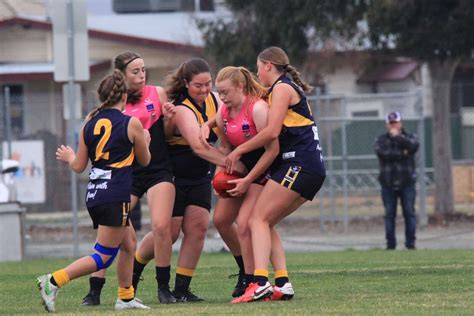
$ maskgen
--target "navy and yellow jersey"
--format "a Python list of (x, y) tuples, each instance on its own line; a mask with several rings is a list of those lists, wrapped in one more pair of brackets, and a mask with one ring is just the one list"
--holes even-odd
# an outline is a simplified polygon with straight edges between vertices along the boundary
[(133, 145), (130, 141), (128, 135), (128, 127), (131, 117), (125, 115), (115, 109), (106, 109), (101, 111), (94, 117), (86, 123), (83, 129), (83, 138), (88, 150), (88, 154), (92, 164), (89, 174), (89, 181), (86, 196), (86, 203), (87, 207), (91, 207), (112, 202), (126, 202), (130, 201), (132, 182), (132, 166), (134, 159), (134, 154)]
[(305, 95), (301, 88), (286, 76), (282, 75), (270, 88), (268, 94), (268, 101), (270, 108), (272, 105), (272, 92), (275, 86), (279, 84), (288, 84), (300, 95), (300, 101), (296, 104), (290, 105), (284, 119), (282, 129), (279, 136), (280, 150), (280, 154), (276, 161), (281, 163), (292, 162), (310, 171), (315, 172), (322, 176), (326, 175), (321, 148), (319, 141), (318, 131), (308, 103)]
[[(188, 143), (182, 135), (175, 135), (167, 140), (169, 148), (169, 152), (173, 168), (174, 175), (177, 182), (186, 182), (187, 179), (194, 183), (210, 181), (211, 177), (210, 169), (212, 165), (207, 161), (195, 155)], [(174, 106), (183, 106), (191, 110), (194, 114), (199, 125), (201, 126), (216, 115), (218, 108), (218, 103), (216, 98), (213, 93), (210, 93), (201, 107), (188, 96), (187, 96), (182, 100), (174, 101)], [(210, 131), (209, 140), (211, 144), (217, 141), (218, 137), (218, 131), (216, 127)]]

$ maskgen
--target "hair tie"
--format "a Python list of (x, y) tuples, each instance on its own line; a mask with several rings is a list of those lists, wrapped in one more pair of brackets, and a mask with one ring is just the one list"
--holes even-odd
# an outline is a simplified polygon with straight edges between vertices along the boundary
[(286, 69), (288, 68), (289, 64), (284, 64), (283, 67), (283, 69), (287, 70)]

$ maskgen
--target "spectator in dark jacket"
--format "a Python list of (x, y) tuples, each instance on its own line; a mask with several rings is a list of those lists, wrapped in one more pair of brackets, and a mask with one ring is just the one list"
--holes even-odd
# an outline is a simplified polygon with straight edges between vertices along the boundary
[(384, 219), (387, 245), (387, 249), (396, 249), (396, 222), (395, 224), (397, 205), (397, 200), (400, 199), (405, 223), (405, 245), (407, 249), (415, 249), (416, 231), (415, 201), (416, 195), (415, 185), (416, 181), (415, 156), (419, 146), (419, 142), (416, 136), (406, 132), (403, 128), (401, 120), (401, 116), (399, 112), (392, 112), (387, 115), (386, 120), (387, 133), (380, 135), (377, 139), (375, 145), (375, 151), (379, 159), (380, 167), (379, 181), (381, 185), (382, 198), (385, 209), (385, 214)]

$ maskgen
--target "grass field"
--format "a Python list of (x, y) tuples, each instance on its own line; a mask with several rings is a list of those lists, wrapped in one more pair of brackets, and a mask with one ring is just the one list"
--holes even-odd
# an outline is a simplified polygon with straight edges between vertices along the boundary
[[(401, 315), (437, 314), (474, 315), (474, 250), (447, 250), (385, 251), (381, 250), (363, 251), (347, 251), (340, 252), (298, 253), (288, 253), (289, 272), (296, 294), (294, 300), (287, 302), (265, 302), (234, 305), (229, 304), (231, 292), (236, 279), (229, 280), (227, 276), (235, 271), (235, 264), (230, 254), (217, 253), (203, 255), (192, 283), (192, 291), (206, 299), (205, 303), (166, 305), (157, 304), (154, 271), (151, 264), (146, 270), (137, 295), (153, 309), (149, 311), (126, 311), (118, 314), (155, 315), (215, 315), (226, 314), (271, 315), (355, 314), (364, 315), (394, 314)], [(37, 260), (18, 263), (0, 263), (0, 282), (4, 291), (3, 299), (0, 305), (0, 314), (38, 314), (45, 313), (40, 303), (39, 292), (35, 285), (35, 277), (67, 265), (71, 260)], [(117, 314), (113, 309), (116, 293), (116, 280), (114, 271), (109, 277), (103, 291), (102, 306), (90, 308), (81, 307), (80, 303), (88, 288), (88, 277), (82, 278), (74, 281), (60, 291), (57, 303), (57, 314)]]

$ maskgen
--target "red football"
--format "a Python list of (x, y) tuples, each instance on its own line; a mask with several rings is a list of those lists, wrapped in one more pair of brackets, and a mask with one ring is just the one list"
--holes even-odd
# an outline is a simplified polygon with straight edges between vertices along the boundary
[(229, 183), (226, 181), (243, 178), (241, 174), (237, 172), (234, 172), (231, 174), (224, 171), (219, 171), (221, 172), (216, 173), (212, 181), (212, 184), (214, 189), (219, 195), (224, 196), (228, 196), (227, 190), (232, 190), (235, 186), (235, 184)]

